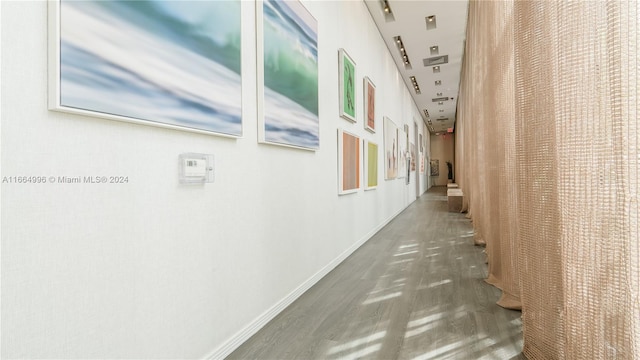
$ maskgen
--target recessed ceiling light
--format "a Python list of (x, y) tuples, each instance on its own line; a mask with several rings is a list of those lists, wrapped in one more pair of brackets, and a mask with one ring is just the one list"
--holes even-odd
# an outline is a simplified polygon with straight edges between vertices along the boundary
[(433, 69), (433, 73), (439, 73), (440, 71), (440, 66), (435, 66), (431, 69)]
[(435, 15), (431, 15), (431, 16), (426, 17), (426, 26), (427, 30), (431, 30), (436, 28), (436, 17)]
[(420, 89), (415, 76), (410, 76), (410, 80), (411, 80), (413, 86), (416, 93), (416, 94), (420, 94)]
[(444, 93), (441, 92), (437, 93), (437, 96), (442, 96), (442, 94)]
[(411, 67), (410, 62), (408, 58), (408, 55), (404, 46), (402, 40), (400, 36), (395, 36), (394, 39), (398, 48), (406, 69), (410, 69)]
[(389, 4), (387, 0), (382, 0), (381, 3), (382, 3), (384, 15), (386, 20), (389, 21), (395, 21), (392, 11)]
[(441, 80), (436, 80), (435, 83), (436, 86), (438, 86), (442, 84)]
[(438, 55), (439, 53), (439, 47), (437, 46), (431, 46), (430, 49), (430, 54), (433, 55)]
[(442, 109), (440, 109), (439, 112), (444, 112), (444, 110)]

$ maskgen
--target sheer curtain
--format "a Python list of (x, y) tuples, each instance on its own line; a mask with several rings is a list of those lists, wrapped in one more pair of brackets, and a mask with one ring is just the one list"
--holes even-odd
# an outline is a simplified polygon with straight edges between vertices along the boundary
[(510, 308), (522, 308), (525, 354), (532, 359), (640, 359), (640, 262), (638, 193), (640, 164), (638, 110), (640, 90), (638, 83), (639, 10), (636, 1), (616, 1), (553, 2), (545, 1), (472, 1), (470, 5), (465, 58), (456, 126), (458, 175), (474, 225), (477, 243), (485, 243), (489, 264), (488, 281), (503, 290), (499, 305)]

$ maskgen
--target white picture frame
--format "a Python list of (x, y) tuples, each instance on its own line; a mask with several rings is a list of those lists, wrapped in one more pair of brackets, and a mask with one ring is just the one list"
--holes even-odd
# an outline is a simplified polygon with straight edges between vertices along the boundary
[(362, 142), (360, 137), (350, 132), (338, 128), (338, 194), (341, 195), (355, 193), (360, 190), (362, 181), (361, 168), (362, 154)]
[[(320, 148), (320, 127), (318, 85), (318, 22), (300, 1), (258, 0), (255, 5), (256, 17), (257, 69), (257, 91), (258, 143), (268, 144), (304, 150), (315, 151)], [(301, 66), (289, 69), (285, 69), (274, 63), (273, 59), (283, 55), (283, 51)], [(265, 16), (264, 7), (269, 7), (269, 14), (275, 14), (278, 16)], [(289, 48), (283, 48), (283, 44), (289, 44)], [(269, 31), (265, 32), (265, 27), (269, 27)], [(273, 56), (268, 55), (273, 50)], [(272, 60), (265, 61), (265, 57)]]
[(366, 130), (372, 133), (376, 133), (376, 118), (375, 114), (376, 98), (376, 86), (369, 77), (365, 76), (363, 79), (363, 104), (364, 102), (363, 111), (363, 123), (365, 130)]
[(380, 165), (379, 156), (379, 147), (377, 143), (364, 139), (363, 142), (363, 155), (364, 159), (363, 164), (363, 177), (364, 189), (365, 191), (377, 189), (379, 182), (379, 163)]
[[(229, 21), (202, 35), (217, 52), (208, 57), (201, 54), (196, 48), (185, 45), (191, 33), (179, 33), (177, 39), (168, 40), (153, 31), (153, 27), (134, 26), (136, 20), (113, 8), (129, 6), (129, 2), (110, 3), (99, 1), (48, 0), (48, 110), (139, 124), (234, 138), (240, 138), (243, 134), (242, 108), (241, 19), (242, 3), (192, 3), (179, 9), (172, 8), (177, 3), (165, 2), (150, 3), (156, 12), (127, 9), (151, 24), (161, 24), (169, 16), (197, 29), (201, 24), (189, 17), (188, 13), (203, 12), (220, 17), (237, 17), (237, 21)], [(229, 50), (229, 38), (220, 41), (220, 31), (237, 34), (233, 50)], [(223, 51), (234, 51), (238, 53), (228, 54)], [(103, 9), (104, 5), (109, 5), (111, 9)]]
[(357, 104), (356, 67), (356, 63), (342, 47), (338, 52), (339, 56), (339, 107), (340, 117), (354, 123), (357, 122)]

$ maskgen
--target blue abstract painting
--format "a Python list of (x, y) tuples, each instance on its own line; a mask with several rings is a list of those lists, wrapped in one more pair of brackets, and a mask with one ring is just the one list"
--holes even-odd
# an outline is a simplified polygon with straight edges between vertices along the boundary
[(235, 136), (242, 136), (241, 101), (241, 27), (240, 1), (169, 1), (165, 0), (111, 1), (73, 1), (61, 0), (60, 5), (60, 107), (89, 111), (104, 115), (113, 115), (123, 118)]
[(319, 145), (318, 80), (317, 22), (299, 1), (287, 1), (265, 0), (262, 5), (263, 13), (264, 100), (264, 141), (279, 144), (312, 149), (317, 149)]

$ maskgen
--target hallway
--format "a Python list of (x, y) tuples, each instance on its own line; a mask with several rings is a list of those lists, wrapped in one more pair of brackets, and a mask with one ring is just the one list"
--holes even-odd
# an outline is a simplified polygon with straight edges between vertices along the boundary
[(446, 187), (434, 187), (412, 204), (357, 251), (244, 344), (230, 355), (227, 359), (351, 359), (360, 358), (383, 359), (521, 359), (522, 335), (520, 312), (503, 309), (495, 304), (501, 291), (483, 282), (488, 273), (483, 249), (473, 245), (471, 223), (464, 215), (447, 212)]

